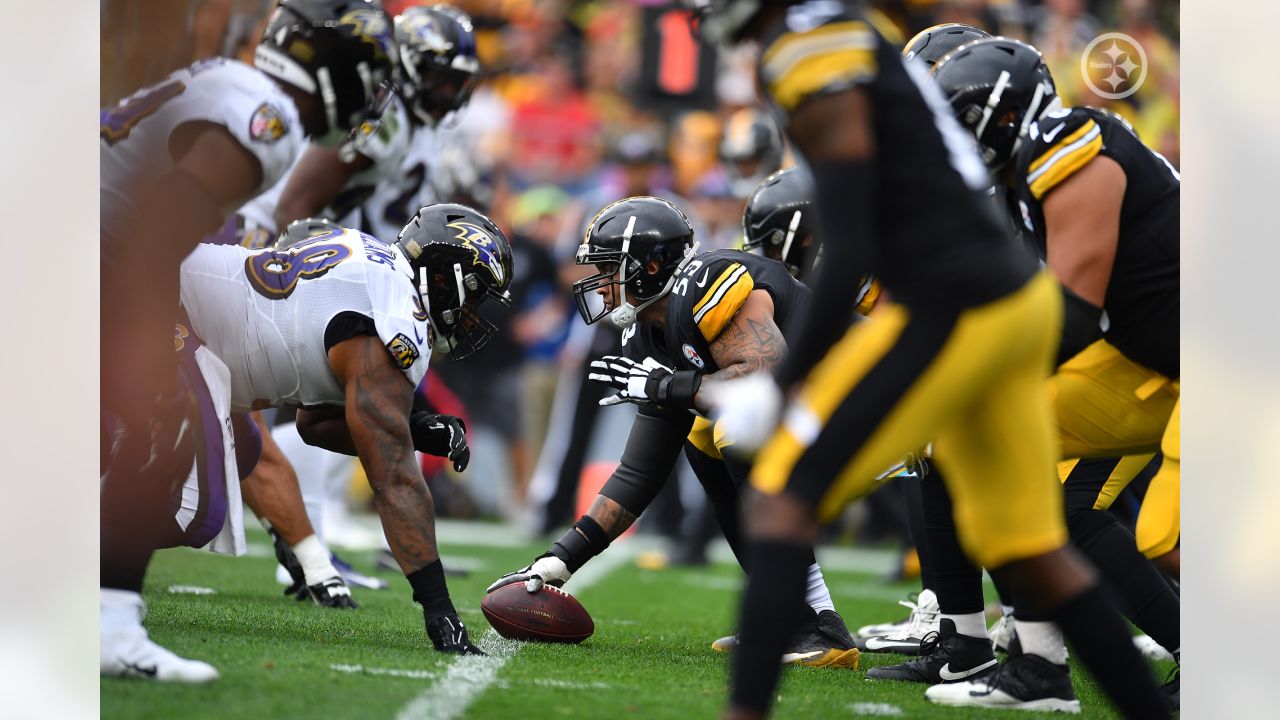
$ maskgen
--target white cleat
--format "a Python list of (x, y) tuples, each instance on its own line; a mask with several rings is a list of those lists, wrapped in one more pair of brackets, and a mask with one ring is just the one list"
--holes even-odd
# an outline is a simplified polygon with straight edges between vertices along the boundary
[(925, 589), (920, 592), (915, 602), (899, 600), (899, 604), (912, 610), (907, 618), (899, 622), (864, 626), (858, 629), (856, 642), (859, 649), (868, 652), (886, 652), (913, 655), (919, 654), (923, 639), (930, 633), (939, 632), (940, 610), (936, 596), (933, 591)]
[(930, 686), (925, 692), (926, 700), (943, 705), (1060, 712), (1075, 714), (1080, 713), (1080, 704), (1074, 693), (1067, 665), (1054, 664), (1038, 656), (1011, 653), (1010, 658), (993, 673), (975, 680)]
[(219, 679), (219, 673), (214, 667), (204, 662), (182, 658), (151, 641), (141, 622), (145, 607), (139, 594), (132, 592), (105, 588), (100, 590), (100, 671), (102, 676), (131, 677), (163, 682), (206, 683)]

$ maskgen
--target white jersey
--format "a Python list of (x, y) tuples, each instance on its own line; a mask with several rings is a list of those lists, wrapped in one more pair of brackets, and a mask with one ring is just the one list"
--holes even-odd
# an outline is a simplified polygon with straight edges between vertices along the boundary
[(428, 317), (409, 263), (396, 249), (353, 229), (328, 232), (282, 251), (248, 249), (233, 245), (200, 245), (181, 265), (181, 301), (195, 334), (230, 368), (233, 411), (244, 411), (256, 406), (344, 404), (345, 395), (328, 364), (325, 334), (330, 322), (342, 312), (354, 312), (369, 318), (394, 361), (415, 387), (424, 378), (429, 360)]
[[(367, 231), (386, 243), (394, 242), (408, 219), (388, 221), (384, 208), (377, 202), (370, 208), (369, 199), (386, 198), (381, 205), (407, 193), (405, 188), (413, 188), (413, 199), (417, 197), (417, 189), (425, 179), (425, 168), (406, 173), (406, 158), (419, 135), (430, 134), (411, 126), (409, 113), (397, 95), (385, 111), (378, 132), (361, 142), (358, 152), (372, 162), (371, 166), (353, 175), (339, 192), (331, 206), (318, 214), (345, 227), (354, 227)], [(241, 207), (237, 212), (243, 219), (245, 228), (259, 228), (275, 235), (284, 229), (276, 226), (275, 217), (276, 208), (296, 166), (296, 161), (279, 182)], [(409, 217), (419, 208), (415, 204)]]
[(138, 210), (130, 200), (130, 189), (141, 179), (167, 173), (173, 166), (169, 145), (173, 132), (182, 125), (194, 122), (214, 123), (225, 128), (261, 164), (262, 180), (255, 195), (275, 185), (295, 160), (304, 144), (304, 135), (295, 103), (271, 78), (255, 68), (235, 60), (216, 58), (198, 62), (171, 74), (164, 82), (140, 91), (122, 101), (118, 106), (100, 110), (100, 171), (101, 231), (108, 235), (125, 235), (134, 227)]

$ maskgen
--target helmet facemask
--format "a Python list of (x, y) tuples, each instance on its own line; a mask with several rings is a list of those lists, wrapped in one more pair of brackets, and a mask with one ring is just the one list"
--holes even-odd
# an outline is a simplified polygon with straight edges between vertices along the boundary
[(498, 332), (497, 326), (479, 314), (478, 307), (486, 300), (492, 300), (509, 307), (511, 300), (509, 290), (500, 291), (478, 273), (464, 271), (464, 267), (472, 264), (469, 257), (464, 261), (452, 256), (451, 261), (439, 268), (434, 261), (419, 267), (419, 293), (426, 301), (432, 322), (433, 350), (451, 355), (453, 360), (460, 360), (483, 348)]

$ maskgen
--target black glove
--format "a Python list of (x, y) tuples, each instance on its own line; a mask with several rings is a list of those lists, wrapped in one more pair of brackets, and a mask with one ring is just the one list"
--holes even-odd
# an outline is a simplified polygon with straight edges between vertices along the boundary
[(466, 428), (462, 419), (451, 415), (435, 414), (420, 411), (412, 414), (410, 420), (411, 432), (415, 449), (426, 454), (447, 458), (452, 461), (454, 470), (460, 472), (466, 469), (470, 458), (470, 452), (465, 434)]
[(485, 656), (484, 652), (477, 647), (469, 640), (465, 626), (455, 612), (427, 620), (426, 627), (427, 633), (436, 650), (440, 652), (465, 655), (474, 655)]
[(146, 486), (179, 486), (187, 477), (195, 460), (197, 444), (196, 429), (192, 420), (199, 412), (194, 398), (184, 385), (175, 382), (173, 386), (153, 399), (149, 417), (144, 421), (127, 422), (123, 418), (118, 421), (113, 431), (107, 473), (139, 478)]

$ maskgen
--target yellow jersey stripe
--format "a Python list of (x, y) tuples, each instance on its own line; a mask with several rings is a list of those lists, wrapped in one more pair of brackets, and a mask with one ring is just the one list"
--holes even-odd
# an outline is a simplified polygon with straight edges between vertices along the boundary
[(1053, 161), (1055, 155), (1074, 145), (1094, 130), (1098, 129), (1095, 121), (1089, 120), (1070, 134), (1060, 139), (1039, 156), (1028, 168), (1029, 175), (1035, 174), (1044, 165)]
[(706, 342), (712, 342), (717, 338), (743, 305), (754, 288), (754, 280), (743, 266), (721, 288), (718, 297), (704, 307), (700, 313), (695, 315), (695, 321)]
[(862, 13), (886, 41), (895, 46), (903, 46), (908, 44), (905, 40), (902, 30), (884, 13), (874, 8), (866, 8)]
[(1043, 172), (1034, 181), (1029, 183), (1029, 188), (1034, 198), (1039, 200), (1051, 190), (1078, 170), (1099, 154), (1103, 146), (1100, 134), (1095, 134), (1091, 140), (1082, 140), (1082, 145), (1042, 168)]
[(794, 65), (792, 70), (770, 85), (770, 93), (779, 106), (787, 111), (793, 110), (806, 98), (830, 86), (848, 86), (874, 78), (877, 69), (874, 53), (868, 50), (843, 49), (808, 56)]
[(764, 52), (761, 61), (766, 76), (775, 76), (783, 74), (806, 54), (840, 48), (874, 50), (875, 46), (875, 36), (871, 29), (864, 23), (857, 21), (847, 21), (825, 25), (803, 33), (788, 33), (780, 37)]
[(704, 306), (710, 302), (724, 282), (733, 275), (736, 270), (743, 267), (740, 263), (735, 262), (728, 266), (716, 279), (701, 300), (693, 306), (693, 311), (696, 321), (700, 312)]
[(865, 278), (855, 303), (855, 311), (864, 316), (869, 314), (875, 307), (880, 297), (881, 287), (879, 282), (873, 278)]

